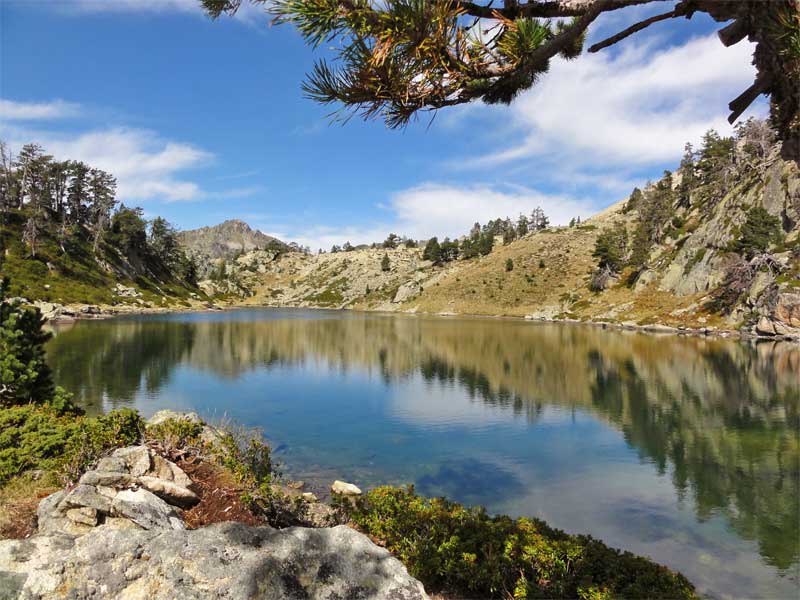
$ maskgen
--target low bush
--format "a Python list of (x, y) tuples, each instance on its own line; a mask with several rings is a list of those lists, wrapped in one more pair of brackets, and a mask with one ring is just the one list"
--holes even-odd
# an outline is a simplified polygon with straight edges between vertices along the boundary
[(416, 495), (412, 486), (405, 488), (383, 487), (373, 490), (352, 505), (342, 501), (339, 506), (359, 529), (384, 543), (430, 591), (459, 596), (494, 598), (577, 598), (598, 600), (613, 598), (695, 598), (693, 586), (685, 577), (647, 559), (613, 549), (589, 536), (570, 535), (550, 527), (538, 519), (491, 516), (481, 507), (469, 508), (442, 498), (429, 499)]
[(136, 443), (141, 437), (144, 423), (137, 413), (130, 409), (120, 409), (99, 417), (76, 416), (74, 412), (59, 412), (48, 406), (23, 405), (0, 410), (0, 486), (25, 471), (36, 470), (53, 473), (63, 481), (73, 481), (90, 464), (110, 449)]
[(148, 425), (146, 429), (146, 440), (156, 442), (168, 453), (191, 446), (196, 446), (200, 445), (200, 436), (204, 427), (202, 423), (185, 419), (168, 419), (155, 425)]

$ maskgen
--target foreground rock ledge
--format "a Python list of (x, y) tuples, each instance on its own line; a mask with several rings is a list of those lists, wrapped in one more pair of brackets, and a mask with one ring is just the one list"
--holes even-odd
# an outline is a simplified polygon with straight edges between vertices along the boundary
[(237, 523), (222, 523), (195, 530), (121, 529), (103, 525), (83, 535), (72, 535), (61, 532), (37, 534), (27, 540), (0, 541), (0, 598), (102, 598), (170, 600), (212, 598), (247, 599), (251, 598), (340, 600), (351, 599), (412, 600), (427, 598), (422, 585), (408, 574), (404, 566), (387, 551), (375, 545), (365, 536), (345, 526), (317, 529), (295, 527), (281, 530), (265, 527), (253, 527)]

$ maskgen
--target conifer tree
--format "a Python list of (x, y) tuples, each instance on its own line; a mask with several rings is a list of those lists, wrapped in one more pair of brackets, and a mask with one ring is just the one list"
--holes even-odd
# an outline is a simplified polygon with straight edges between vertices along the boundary
[(42, 326), (44, 322), (38, 309), (23, 307), (19, 301), (8, 301), (9, 280), (5, 277), (0, 283), (0, 407), (31, 403), (43, 403), (53, 399), (55, 391), (50, 370), (45, 360), (44, 344), (49, 340), (50, 334), (43, 331)]
[[(351, 0), (198, 0), (211, 17), (235, 13), (244, 2), (266, 7), (276, 22), (294, 24), (309, 46), (335, 45), (335, 61), (319, 60), (302, 87), (307, 96), (321, 103), (340, 105), (342, 109), (370, 117), (382, 117), (390, 127), (403, 126), (420, 111), (433, 110), (479, 100), (489, 104), (508, 103), (538, 82), (556, 57), (573, 60), (582, 54), (588, 29), (602, 16), (634, 5), (662, 5), (661, 0), (511, 0), (489, 1), (387, 0), (380, 2), (355, 2)], [(601, 51), (662, 20), (677, 19), (682, 23), (699, 13), (725, 24), (718, 36), (726, 47), (748, 39), (756, 44), (753, 60), (757, 73), (754, 83), (730, 103), (729, 122), (734, 122), (761, 93), (771, 95), (771, 117), (783, 140), (786, 155), (800, 160), (800, 97), (797, 93), (797, 82), (800, 78), (800, 8), (797, 0), (777, 0), (754, 2), (719, 0), (678, 0), (666, 4), (664, 12), (644, 19), (587, 48), (589, 53)]]
[(441, 263), (442, 258), (441, 253), (441, 247), (438, 241), (437, 237), (432, 237), (427, 243), (423, 252), (423, 260), (427, 260), (432, 262), (437, 265)]

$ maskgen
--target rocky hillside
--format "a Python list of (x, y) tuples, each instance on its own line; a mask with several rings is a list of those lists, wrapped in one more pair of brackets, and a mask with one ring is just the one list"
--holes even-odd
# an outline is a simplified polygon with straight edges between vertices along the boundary
[(198, 259), (198, 263), (202, 266), (218, 259), (230, 260), (244, 252), (250, 252), (256, 250), (263, 250), (280, 251), (287, 250), (288, 246), (276, 238), (266, 235), (259, 231), (253, 229), (245, 222), (238, 220), (227, 220), (221, 224), (180, 232), (178, 238), (181, 245), (186, 251)]
[(30, 212), (27, 208), (6, 210), (0, 223), (0, 238), (5, 249), (0, 258), (0, 276), (11, 278), (11, 294), (41, 304), (45, 313), (53, 312), (58, 305), (72, 305), (75, 310), (88, 305), (103, 305), (134, 310), (180, 306), (187, 307), (204, 298), (192, 275), (188, 275), (182, 265), (166, 261), (154, 253), (148, 244), (133, 245), (126, 243), (127, 235), (112, 228), (94, 251), (90, 232), (77, 225), (66, 243), (60, 240), (60, 229), (55, 223), (45, 222), (38, 231), (36, 255), (23, 241), (23, 232)]
[[(800, 335), (800, 175), (797, 164), (780, 158), (780, 148), (752, 123), (734, 138), (709, 137), (702, 150), (685, 157), (680, 168), (574, 228), (556, 227), (532, 233), (506, 245), (498, 244), (488, 256), (436, 265), (422, 259), (421, 248), (365, 249), (323, 255), (246, 253), (230, 264), (228, 282), (202, 282), (206, 292), (228, 294), (232, 301), (245, 304), (519, 316), (583, 320), (644, 326), (660, 325), (714, 330), (739, 328), (765, 335)], [(595, 254), (597, 246), (610, 240), (617, 245), (611, 267)], [(388, 271), (381, 268), (384, 255), (389, 259)]]

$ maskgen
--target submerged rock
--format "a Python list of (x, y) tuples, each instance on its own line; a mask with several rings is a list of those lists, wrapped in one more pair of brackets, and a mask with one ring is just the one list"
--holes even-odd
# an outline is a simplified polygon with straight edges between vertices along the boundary
[(87, 598), (147, 598), (151, 600), (171, 600), (177, 598), (208, 598), (241, 599), (261, 597), (277, 600), (302, 598), (325, 600), (353, 598), (383, 600), (422, 600), (427, 598), (422, 585), (410, 576), (402, 564), (363, 535), (345, 526), (323, 529), (291, 528), (282, 530), (231, 523), (221, 523), (197, 530), (181, 531), (115, 529), (105, 524), (82, 536), (59, 534), (38, 534), (26, 540), (0, 541), (0, 596), (24, 599)]

